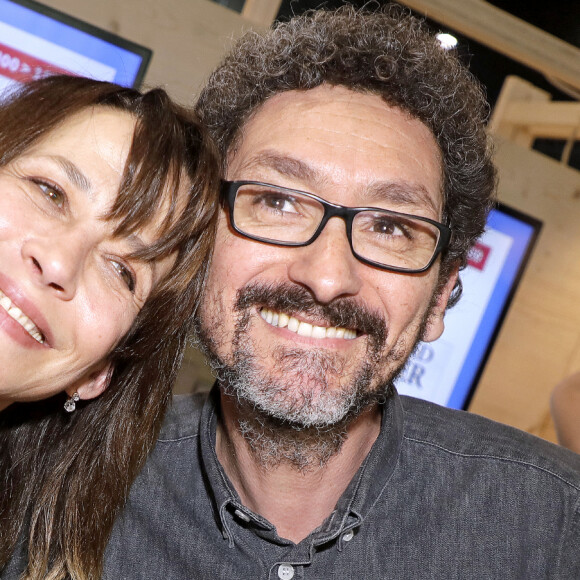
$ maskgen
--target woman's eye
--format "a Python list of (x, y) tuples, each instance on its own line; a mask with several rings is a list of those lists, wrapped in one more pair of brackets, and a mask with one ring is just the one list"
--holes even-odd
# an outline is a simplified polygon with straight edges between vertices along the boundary
[(38, 186), (48, 200), (50, 201), (59, 208), (61, 208), (65, 205), (66, 197), (64, 193), (57, 187), (53, 185), (42, 182), (37, 182)]
[(121, 262), (113, 260), (111, 262), (119, 276), (126, 285), (128, 289), (132, 292), (134, 292), (136, 284), (135, 276), (131, 270)]

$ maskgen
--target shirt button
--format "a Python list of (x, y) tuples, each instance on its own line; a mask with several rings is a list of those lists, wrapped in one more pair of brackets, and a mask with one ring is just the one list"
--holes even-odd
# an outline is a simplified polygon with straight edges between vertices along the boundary
[(352, 540), (354, 536), (354, 531), (351, 529), (344, 534), (342, 538), (344, 542), (348, 542)]
[(234, 512), (234, 515), (245, 522), (248, 523), (251, 521), (249, 516), (238, 509), (237, 508)]
[(291, 580), (294, 576), (294, 571), (295, 573), (293, 566), (288, 564), (281, 564), (278, 569), (278, 577), (282, 580)]

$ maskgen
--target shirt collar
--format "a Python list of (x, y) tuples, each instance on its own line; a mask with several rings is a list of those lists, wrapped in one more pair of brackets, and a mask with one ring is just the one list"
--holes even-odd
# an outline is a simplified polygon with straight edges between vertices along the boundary
[[(338, 502), (334, 511), (320, 528), (308, 536), (315, 546), (335, 539), (345, 532), (364, 524), (364, 519), (386, 488), (397, 464), (403, 435), (403, 409), (398, 395), (394, 392), (382, 406), (381, 430), (369, 453)], [(217, 418), (220, 406), (220, 396), (219, 389), (216, 384), (205, 402), (201, 420), (201, 444), (202, 462), (212, 490), (216, 509), (220, 519), (224, 536), (232, 541), (232, 535), (229, 529), (232, 519), (230, 514), (245, 523), (251, 522), (259, 534), (274, 540), (275, 529), (272, 524), (243, 505), (237, 493), (218, 460), (215, 447), (216, 439)], [(292, 543), (278, 539), (279, 543)]]

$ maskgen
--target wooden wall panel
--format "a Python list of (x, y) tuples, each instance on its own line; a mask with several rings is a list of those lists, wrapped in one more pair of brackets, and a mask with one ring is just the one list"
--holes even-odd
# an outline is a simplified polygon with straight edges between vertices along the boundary
[(580, 369), (580, 173), (541, 154), (505, 141), (498, 141), (496, 159), (500, 173), (499, 198), (506, 203), (536, 217), (545, 223), (531, 260), (492, 353), (471, 406), (470, 410), (554, 440), (554, 435), (549, 416), (549, 396), (554, 385), (567, 374)]
[(190, 103), (208, 75), (218, 63), (233, 39), (237, 37), (246, 29), (260, 26), (243, 18), (234, 11), (207, 0), (97, 0), (44, 0), (45, 4), (152, 49), (154, 53), (145, 82), (148, 86), (164, 85), (174, 98), (185, 104)]

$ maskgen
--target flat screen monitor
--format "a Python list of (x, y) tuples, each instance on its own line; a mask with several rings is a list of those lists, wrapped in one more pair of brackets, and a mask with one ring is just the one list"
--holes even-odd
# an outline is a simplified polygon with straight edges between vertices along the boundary
[(430, 343), (420, 343), (395, 383), (399, 393), (424, 399), (456, 409), (467, 409), (526, 265), (541, 228), (541, 222), (535, 219), (500, 203), (489, 215), (486, 230), (469, 255), (467, 266), (460, 274), (463, 285), (463, 294), (457, 305), (445, 313), (445, 330), (439, 339)]
[(83, 76), (117, 83), (129, 87), (138, 87), (142, 81), (152, 53), (146, 48), (31, 0), (0, 0), (0, 91), (19, 83), (56, 73)]

